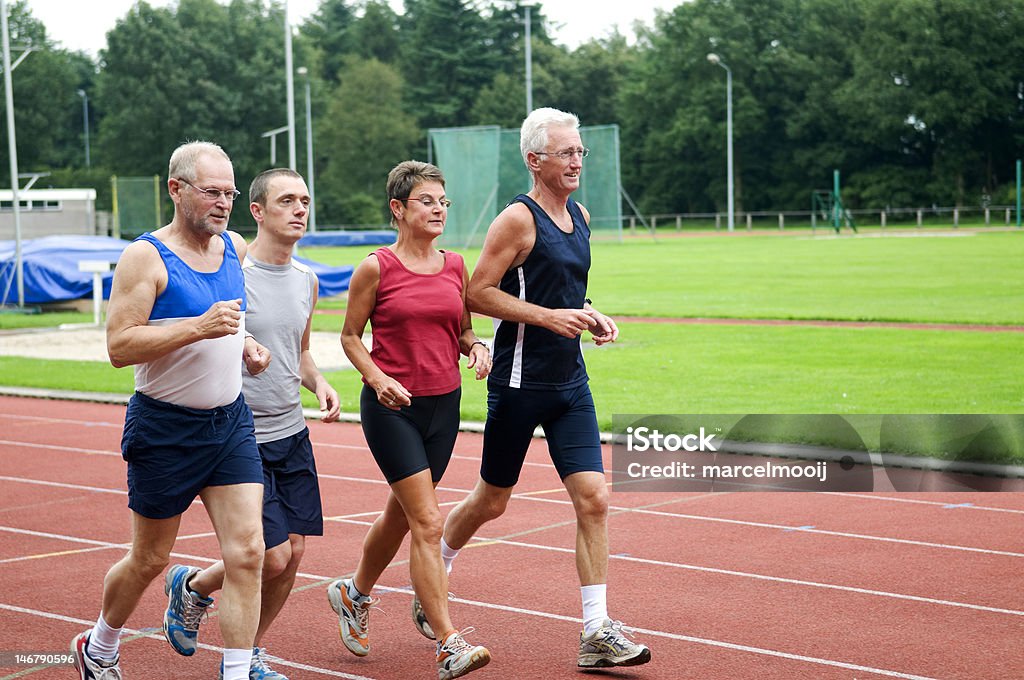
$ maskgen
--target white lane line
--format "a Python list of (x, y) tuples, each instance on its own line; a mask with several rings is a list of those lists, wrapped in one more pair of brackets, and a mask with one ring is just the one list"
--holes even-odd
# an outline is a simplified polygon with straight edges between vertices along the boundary
[(1014, 557), (1024, 557), (1024, 553), (997, 550), (896, 538), (826, 530), (799, 526), (792, 526), (685, 514), (639, 509), (609, 507), (611, 509), (634, 513), (661, 516), (680, 519), (688, 519), (697, 521), (712, 522), (776, 529), (794, 532), (824, 535), (900, 544), (942, 549)]
[(102, 450), (88, 449), (80, 447), (71, 447), (31, 442), (7, 440), (0, 440), (0, 445), (6, 445), (24, 448), (42, 449), (66, 452), (91, 454), (94, 455), (105, 455), (121, 457), (121, 453), (107, 450)]
[[(648, 629), (629, 627), (631, 630), (652, 636), (768, 656), (806, 663), (835, 667), (889, 677), (902, 678), (906, 680), (934, 680), (933, 678), (821, 658), (789, 653), (776, 650)], [(458, 598), (451, 598), (453, 602), (499, 611), (581, 624), (583, 619), (546, 612)], [(91, 626), (94, 622), (8, 604), (0, 603), (0, 609), (87, 626)], [(281, 665), (307, 670), (327, 675), (355, 680), (372, 680), (368, 678), (296, 663), (281, 659)], [(163, 637), (154, 633), (126, 628), (125, 631), (137, 636), (163, 641)], [(394, 592), (401, 592), (412, 595), (409, 589), (381, 588)], [(199, 647), (213, 651), (223, 650), (200, 642)]]
[(919, 504), (944, 508), (948, 508), (953, 505), (959, 508), (974, 510), (1020, 514), (1024, 514), (1024, 509), (1017, 509), (1003, 508), (988, 506), (982, 506), (974, 504), (958, 504), (940, 501), (918, 499), (846, 492), (823, 492), (828, 495), (832, 495), (873, 500), (877, 501), (907, 503), (908, 504)]
[[(72, 623), (91, 628), (96, 622), (44, 611), (4, 603), (0, 603), (0, 609), (9, 611), (67, 623)], [(344, 678), (348, 680), (375, 680), (372, 678), (326, 669), (286, 660), (272, 655), (271, 660), (282, 665), (330, 676)], [(126, 635), (136, 638), (143, 638), (165, 642), (163, 635), (146, 630), (142, 630), (125, 627), (122, 631), (122, 636)], [(203, 643), (198, 643), (198, 648), (223, 654), (223, 648)]]
[(42, 422), (68, 424), (86, 427), (94, 426), (115, 428), (119, 430), (123, 428), (124, 424), (123, 420), (119, 422), (112, 422), (50, 417), (44, 416), (21, 415), (6, 413), (0, 413), (0, 418), (11, 420), (22, 420), (34, 422)]
[[(814, 528), (730, 519), (618, 506), (609, 506), (609, 511), (706, 522), (731, 524), (741, 526), (764, 528), (797, 533), (804, 533), (931, 548), (1012, 557), (1024, 557), (1023, 553), (949, 544), (827, 530)], [(100, 488), (6, 476), (0, 476), (0, 480), (109, 493), (126, 494), (124, 490), (104, 489)], [(572, 506), (571, 501), (567, 500), (548, 498), (526, 494), (513, 494), (511, 498), (525, 501), (550, 503)], [(381, 485), (387, 485), (384, 480), (321, 474), (320, 478), (327, 479)], [(439, 490), (467, 494), (472, 490), (450, 487), (438, 487)]]
[[(1024, 617), (1024, 611), (1000, 608), (912, 595), (820, 582), (809, 581), (761, 574), (642, 558), (625, 555), (609, 555), (609, 559), (658, 566), (717, 574), (803, 586), (836, 590), (887, 598), (899, 599), (937, 605), (955, 607)], [(478, 536), (477, 541), (495, 543), (525, 548), (575, 554), (575, 549), (500, 539), (488, 539)]]

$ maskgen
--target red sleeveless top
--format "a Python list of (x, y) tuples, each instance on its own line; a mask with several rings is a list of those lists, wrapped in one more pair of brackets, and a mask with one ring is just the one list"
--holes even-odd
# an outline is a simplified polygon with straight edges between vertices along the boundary
[(389, 248), (381, 248), (374, 252), (379, 262), (380, 276), (374, 309), (370, 316), (372, 331), (371, 359), (384, 373), (398, 381), (416, 397), (446, 394), (461, 386), (459, 340), (464, 305), (462, 297), (464, 269), (464, 260), (458, 253), (444, 252), (445, 264), (438, 274), (421, 274), (409, 271)]

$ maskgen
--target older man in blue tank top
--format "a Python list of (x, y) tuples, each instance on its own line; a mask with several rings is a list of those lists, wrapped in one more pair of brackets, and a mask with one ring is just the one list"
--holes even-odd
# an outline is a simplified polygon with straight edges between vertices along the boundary
[[(226, 229), (237, 191), (230, 159), (218, 145), (194, 141), (178, 147), (170, 158), (167, 188), (175, 207), (172, 222), (126, 247), (116, 267), (108, 311), (107, 348), (114, 367), (134, 366), (136, 390), (128, 405), (121, 449), (127, 465), (129, 507), (132, 511), (131, 551), (106, 573), (101, 613), (94, 627), (76, 637), (71, 646), (80, 680), (120, 680), (119, 634), (147, 587), (167, 566), (183, 512), (200, 496), (216, 531), (227, 572), (219, 616), (224, 645), (223, 677), (227, 680), (247, 679), (260, 606), (260, 575), (264, 548), (261, 527), (263, 475), (254, 432), (253, 417), (241, 394), (241, 364), (255, 375), (269, 366), (270, 353), (245, 332), (245, 290), (240, 263), (247, 253), (244, 238)], [(165, 634), (188, 644), (188, 628), (167, 629)]]
[[(448, 515), (441, 546), (442, 556), (449, 568), (455, 556), (483, 524), (503, 514), (518, 479), (535, 427), (544, 427), (551, 458), (573, 502), (577, 517), (576, 565), (581, 585), (584, 626), (577, 655), (579, 668), (643, 665), (651, 659), (650, 649), (623, 636), (621, 623), (609, 618), (606, 604), (608, 490), (603, 470), (598, 425), (580, 344), (580, 334), (590, 330), (597, 345), (615, 341), (619, 333), (615, 323), (592, 307), (586, 296), (590, 259), (588, 211), (569, 197), (578, 187), (586, 150), (582, 144), (577, 116), (546, 107), (533, 111), (522, 124), (520, 145), (523, 159), (533, 178), (533, 188), (506, 207), (490, 227), (468, 290), (469, 309), (500, 320), (495, 336), (492, 369), (488, 383), (488, 410), (480, 477), (472, 493)], [(429, 625), (414, 607), (419, 630), (429, 636)]]

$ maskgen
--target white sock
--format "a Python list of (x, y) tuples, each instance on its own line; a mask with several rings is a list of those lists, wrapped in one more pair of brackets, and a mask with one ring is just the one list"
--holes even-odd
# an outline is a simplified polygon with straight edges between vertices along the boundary
[(119, 639), (121, 628), (113, 628), (108, 625), (101, 613), (89, 637), (87, 652), (93, 659), (103, 661), (110, 661), (118, 657)]
[(223, 658), (223, 680), (249, 680), (249, 675), (251, 660), (253, 653), (253, 649), (224, 649)]
[(452, 570), (452, 564), (454, 560), (459, 554), (461, 549), (452, 549), (445, 541), (443, 536), (440, 543), (441, 547), (441, 554), (446, 570), (446, 572), (450, 574)]
[(608, 618), (606, 592), (607, 588), (606, 584), (591, 585), (581, 586), (581, 592), (583, 608), (584, 630), (584, 635), (589, 635), (600, 628), (601, 624)]
[(361, 593), (354, 584), (354, 579), (351, 579), (348, 584), (347, 591), (350, 599), (356, 603), (362, 602), (369, 598), (369, 595)]

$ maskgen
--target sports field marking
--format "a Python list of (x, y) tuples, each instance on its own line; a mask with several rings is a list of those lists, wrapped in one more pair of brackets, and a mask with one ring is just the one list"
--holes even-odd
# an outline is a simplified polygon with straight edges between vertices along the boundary
[[(710, 573), (803, 586), (834, 590), (946, 606), (1024, 617), (1024, 611), (959, 602), (849, 586), (766, 575), (762, 574), (641, 558), (625, 555), (609, 555), (609, 560), (619, 560), (643, 564)], [(502, 538), (492, 539), (480, 538), (489, 545), (498, 544), (571, 554), (575, 554), (575, 549), (507, 540)]]
[[(936, 506), (944, 508), (948, 508), (952, 505), (947, 502), (907, 498), (853, 493), (851, 492), (822, 492), (828, 495), (844, 496), (881, 501), (895, 502)], [(962, 504), (955, 504), (955, 508), (961, 508), (975, 510), (1020, 514), (1024, 514), (1024, 510), (1018, 509), (1003, 508), (978, 505), (974, 503), (966, 503)]]
[[(94, 625), (95, 621), (81, 619), (64, 615), (2, 603), (0, 603), (0, 609), (22, 614), (90, 627)], [(282, 665), (335, 677), (345, 678), (349, 680), (374, 680), (374, 678), (346, 673), (329, 669), (320, 668), (286, 660), (272, 655), (271, 660)], [(166, 643), (163, 635), (148, 631), (124, 627), (123, 632), (124, 638), (121, 642), (143, 639), (155, 640)], [(218, 653), (223, 653), (223, 648), (203, 643), (197, 643), (198, 648)], [(3, 679), (21, 677), (37, 669), (29, 669), (16, 675), (7, 676)], [(41, 670), (50, 666), (37, 668)]]
[(0, 440), (0, 445), (6, 445), (19, 447), (51, 450), (78, 453), (82, 453), (92, 455), (101, 455), (121, 457), (121, 453), (104, 450), (88, 449), (80, 447), (70, 447), (58, 445), (23, 441), (7, 440)]
[(954, 545), (887, 537), (783, 525), (713, 517), (627, 508), (615, 508), (616, 510), (676, 518), (750, 526), (798, 532), (842, 537), (944, 549), (1014, 557), (1024, 557), (1024, 553), (1020, 553), (965, 546)]
[[(1005, 551), (974, 547), (854, 533), (776, 524), (661, 511), (610, 505), (609, 511), (624, 512), (698, 521), (713, 522), (831, 536), (943, 549), (1013, 557), (1024, 557), (1024, 553)], [(127, 491), (13, 477), (0, 476), (1, 480), (125, 495)], [(527, 493), (513, 494), (511, 498), (526, 501), (572, 505), (571, 501), (530, 495)], [(323, 478), (375, 484), (386, 484), (385, 480), (327, 475), (319, 475)], [(449, 487), (437, 487), (442, 490), (457, 493), (469, 494), (472, 490)], [(677, 502), (675, 498), (665, 504)], [(198, 498), (194, 503), (202, 503)]]
[(106, 427), (122, 429), (124, 425), (123, 421), (115, 423), (103, 421), (97, 421), (66, 418), (59, 418), (44, 416), (35, 416), (22, 414), (0, 413), (0, 418), (12, 420), (22, 420), (36, 422), (41, 422), (67, 424), (77, 425), (89, 427)]

